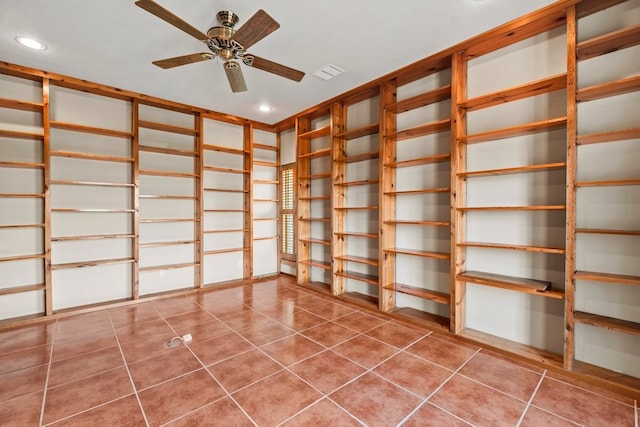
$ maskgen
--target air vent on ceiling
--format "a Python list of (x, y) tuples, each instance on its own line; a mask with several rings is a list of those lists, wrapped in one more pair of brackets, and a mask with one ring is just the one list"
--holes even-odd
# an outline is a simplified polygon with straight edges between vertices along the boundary
[(328, 80), (344, 72), (344, 70), (332, 64), (328, 64), (313, 73), (315, 76), (324, 80)]

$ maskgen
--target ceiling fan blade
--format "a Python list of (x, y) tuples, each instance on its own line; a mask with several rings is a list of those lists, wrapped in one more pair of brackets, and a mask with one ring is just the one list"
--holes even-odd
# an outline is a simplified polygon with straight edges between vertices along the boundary
[(280, 27), (278, 23), (262, 9), (260, 9), (235, 32), (233, 39), (242, 45), (246, 49), (253, 45)]
[(255, 68), (275, 74), (285, 78), (293, 80), (297, 82), (301, 81), (305, 74), (305, 73), (300, 71), (272, 61), (252, 55), (247, 55), (244, 57), (250, 56), (253, 60), (251, 64), (249, 60), (244, 63)]
[(233, 93), (239, 92), (243, 92), (247, 91), (247, 87), (244, 79), (242, 71), (238, 62), (234, 61), (228, 61), (224, 63), (224, 68), (231, 88)]
[(180, 66), (198, 62), (211, 59), (214, 57), (211, 53), (196, 53), (187, 55), (170, 58), (154, 61), (152, 63), (160, 68), (167, 69)]
[(135, 2), (135, 4), (145, 10), (168, 23), (183, 31), (199, 40), (204, 41), (208, 39), (208, 36), (170, 12), (152, 0), (139, 0)]

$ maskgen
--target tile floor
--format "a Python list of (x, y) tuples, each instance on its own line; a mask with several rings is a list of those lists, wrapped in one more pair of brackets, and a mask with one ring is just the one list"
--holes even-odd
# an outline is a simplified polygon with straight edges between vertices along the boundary
[[(443, 335), (409, 325), (297, 287), (289, 277), (285, 277), (191, 296), (182, 296), (60, 319), (47, 323), (0, 332), (0, 426), (200, 426), (399, 426), (638, 426), (638, 402), (581, 383), (557, 373), (506, 359), (477, 347), (462, 344)], [(170, 338), (192, 333), (193, 343), (172, 348), (164, 346)]]

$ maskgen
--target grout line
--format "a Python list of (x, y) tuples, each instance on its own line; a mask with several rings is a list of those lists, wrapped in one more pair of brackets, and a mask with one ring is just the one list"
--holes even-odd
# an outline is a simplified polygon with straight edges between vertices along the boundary
[(516, 425), (516, 427), (520, 427), (528, 410), (531, 405), (533, 400), (543, 381), (546, 375), (547, 371), (545, 370), (542, 375), (530, 397)]
[[(484, 383), (478, 380), (463, 374), (459, 373), (460, 376), (477, 384), (485, 387), (516, 400), (524, 403), (528, 403), (527, 402), (504, 391), (496, 388), (490, 385)], [(542, 377), (541, 377), (536, 388), (536, 391), (540, 384), (540, 381), (542, 381)]]
[[(559, 382), (564, 384), (570, 387), (576, 388), (583, 391), (602, 398), (633, 408), (635, 404), (629, 404), (617, 399), (612, 397), (606, 396), (595, 391), (590, 390), (570, 383), (562, 380), (551, 377), (548, 377), (549, 380)], [(596, 388), (600, 390), (605, 390), (600, 387), (594, 386)], [(614, 394), (618, 393), (613, 392)]]
[(466, 420), (437, 405), (431, 402), (426, 402), (423, 404), (419, 406), (423, 407), (425, 405), (430, 405), (448, 414), (466, 424), (471, 426), (475, 426)]
[(118, 347), (121, 355), (124, 366), (126, 370), (137, 401), (143, 416), (145, 422), (147, 427), (149, 427), (149, 422), (145, 411), (143, 407), (139, 396), (138, 391), (133, 380), (128, 364), (121, 346), (119, 339), (117, 335), (115, 326), (112, 321), (110, 312), (107, 309), (107, 312)]
[(58, 327), (58, 319), (56, 319), (52, 336), (51, 346), (46, 376), (43, 393), (43, 398), (41, 408), (40, 418), (39, 422), (39, 426), (43, 426), (45, 407), (47, 397), (48, 385), (51, 368), (53, 361), (53, 354), (55, 346), (56, 336), (57, 331)]

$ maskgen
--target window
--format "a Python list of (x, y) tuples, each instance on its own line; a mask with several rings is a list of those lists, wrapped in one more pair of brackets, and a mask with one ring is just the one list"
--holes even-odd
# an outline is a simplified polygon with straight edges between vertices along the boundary
[(294, 168), (295, 164), (288, 164), (281, 167), (281, 193), (282, 207), (281, 220), (282, 228), (281, 232), (282, 240), (282, 259), (295, 260), (295, 234), (294, 207), (295, 203)]

